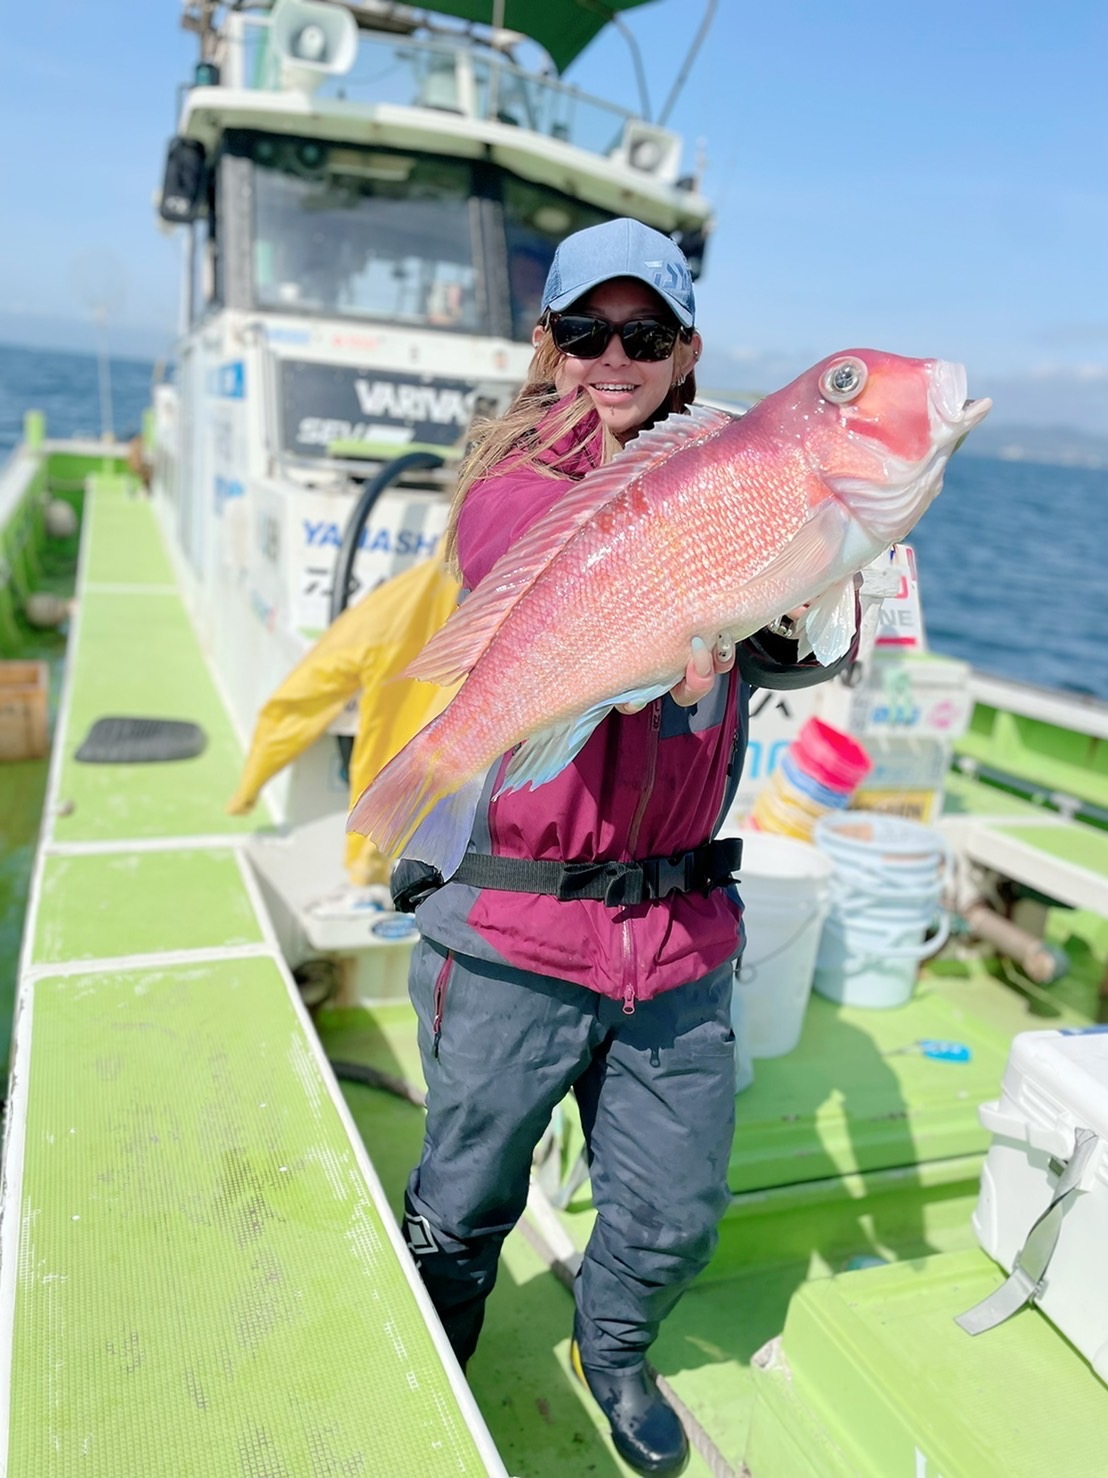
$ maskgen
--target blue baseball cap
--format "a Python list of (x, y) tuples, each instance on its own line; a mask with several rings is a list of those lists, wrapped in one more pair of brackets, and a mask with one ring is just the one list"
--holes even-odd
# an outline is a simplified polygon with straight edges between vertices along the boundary
[(695, 302), (691, 273), (685, 256), (672, 238), (631, 218), (619, 218), (573, 233), (558, 245), (548, 273), (542, 299), (541, 310), (562, 311), (599, 284), (620, 277), (636, 278), (655, 291), (668, 304), (683, 327), (692, 328), (695, 316)]

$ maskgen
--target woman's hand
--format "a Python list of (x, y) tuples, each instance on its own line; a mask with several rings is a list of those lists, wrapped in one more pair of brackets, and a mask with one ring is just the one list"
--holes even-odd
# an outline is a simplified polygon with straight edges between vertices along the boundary
[[(730, 671), (735, 661), (735, 646), (728, 634), (720, 633), (711, 651), (700, 637), (694, 637), (691, 644), (690, 657), (683, 677), (670, 691), (670, 696), (679, 706), (690, 707), (702, 700), (711, 691), (717, 675)], [(616, 705), (617, 712), (632, 715), (646, 705), (640, 703)]]

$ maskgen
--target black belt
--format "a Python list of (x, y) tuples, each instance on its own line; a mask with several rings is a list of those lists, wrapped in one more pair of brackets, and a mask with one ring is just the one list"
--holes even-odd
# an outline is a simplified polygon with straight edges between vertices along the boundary
[[(673, 892), (705, 892), (729, 885), (741, 863), (742, 843), (738, 838), (715, 840), (678, 856), (631, 862), (608, 861), (565, 863), (467, 853), (449, 880), (472, 886), (514, 892), (553, 896), (560, 900), (599, 899), (609, 906), (626, 906), (666, 897)], [(408, 880), (394, 896), (394, 904), (400, 911), (411, 911), (444, 882), (440, 874), (433, 871)]]

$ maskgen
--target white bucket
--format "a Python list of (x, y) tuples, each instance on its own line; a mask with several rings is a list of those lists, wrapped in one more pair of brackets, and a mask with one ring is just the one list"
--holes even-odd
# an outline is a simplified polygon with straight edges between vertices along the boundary
[(817, 846), (834, 862), (830, 908), (819, 943), (814, 983), (816, 992), (843, 1005), (884, 1009), (903, 1005), (910, 999), (921, 960), (937, 952), (947, 940), (951, 923), (941, 903), (950, 856), (945, 841), (937, 830), (898, 817), (879, 813), (849, 812), (820, 819), (813, 834)]
[(739, 892), (743, 902), (746, 945), (735, 981), (735, 1005), (732, 1018), (739, 1049), (737, 1059), (778, 1057), (793, 1050), (799, 1039), (810, 994), (820, 933), (828, 909), (832, 862), (810, 843), (770, 833), (744, 832)]

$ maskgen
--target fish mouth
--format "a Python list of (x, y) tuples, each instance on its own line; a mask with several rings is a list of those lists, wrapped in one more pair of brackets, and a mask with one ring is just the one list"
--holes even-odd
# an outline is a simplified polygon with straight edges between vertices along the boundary
[(966, 399), (963, 403), (960, 416), (960, 425), (964, 428), (963, 435), (983, 420), (993, 405), (991, 398), (984, 397), (976, 399)]
[(930, 400), (935, 417), (961, 439), (983, 419), (993, 406), (990, 398), (968, 398), (967, 393), (967, 379), (965, 367), (961, 364), (939, 360), (934, 362), (930, 391)]

